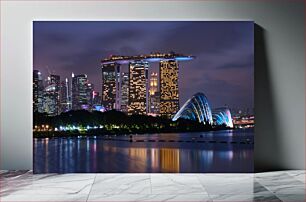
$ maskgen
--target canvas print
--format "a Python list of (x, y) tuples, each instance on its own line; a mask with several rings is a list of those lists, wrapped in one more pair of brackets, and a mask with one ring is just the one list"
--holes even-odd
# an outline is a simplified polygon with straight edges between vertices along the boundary
[(34, 173), (214, 173), (253, 172), (254, 126), (254, 23), (250, 21), (33, 21), (33, 145)]

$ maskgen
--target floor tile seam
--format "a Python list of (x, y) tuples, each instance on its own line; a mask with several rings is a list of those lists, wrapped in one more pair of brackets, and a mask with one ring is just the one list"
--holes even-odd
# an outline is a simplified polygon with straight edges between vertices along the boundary
[(153, 194), (152, 187), (153, 186), (152, 183), (152, 174), (150, 174), (150, 194)]
[(199, 175), (195, 175), (196, 177), (196, 178), (201, 186), (205, 192), (207, 194), (208, 198), (212, 200), (212, 199), (209, 193), (206, 188), (202, 183), (199, 177), (201, 177)]
[[(306, 184), (300, 180), (297, 179), (291, 176), (289, 177), (291, 178), (281, 179), (268, 179), (260, 178), (262, 179), (255, 178), (255, 181), (259, 182), (260, 184), (264, 185), (264, 183), (278, 182), (278, 184), (276, 185), (271, 185), (274, 186), (279, 186), (279, 183), (286, 183), (284, 184), (293, 183), (299, 183), (297, 184), (293, 184), (296, 185)], [(267, 186), (266, 184), (265, 186)]]
[(89, 192), (87, 196), (86, 201), (87, 202), (90, 196), (91, 192), (96, 180), (97, 174), (96, 174), (94, 178), (93, 182), (90, 188)]
[[(276, 196), (279, 195), (297, 195), (297, 194), (283, 193), (284, 194), (275, 192), (269, 188), (269, 186), (264, 185), (261, 183), (257, 181), (259, 184), (265, 188), (274, 195)], [(301, 194), (302, 196), (302, 193)]]

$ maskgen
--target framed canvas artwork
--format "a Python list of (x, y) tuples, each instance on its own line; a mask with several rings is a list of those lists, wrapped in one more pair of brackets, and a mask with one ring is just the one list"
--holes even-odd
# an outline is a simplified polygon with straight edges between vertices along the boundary
[(214, 173), (253, 172), (254, 124), (254, 21), (33, 21), (33, 129), (34, 173)]

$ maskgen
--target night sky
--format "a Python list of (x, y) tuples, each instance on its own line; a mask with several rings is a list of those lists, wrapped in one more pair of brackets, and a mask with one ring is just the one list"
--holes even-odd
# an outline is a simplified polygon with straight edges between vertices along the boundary
[[(215, 21), (191, 22), (121, 22), (85, 22), (36, 21), (33, 26), (34, 56), (34, 69), (40, 70), (45, 78), (49, 72), (60, 75), (62, 80), (70, 76), (72, 71), (76, 74), (87, 74), (90, 82), (94, 84), (96, 91), (101, 91), (101, 77), (100, 60), (111, 55), (131, 55), (148, 54), (152, 52), (167, 52), (172, 51), (183, 54), (197, 56), (194, 60), (179, 63), (180, 67), (179, 84), (181, 107), (194, 93), (201, 92), (207, 96), (212, 108), (226, 105), (232, 108), (254, 108), (254, 35), (253, 22), (246, 21), (242, 22), (219, 22)], [(157, 71), (157, 64), (153, 64), (150, 71)]]

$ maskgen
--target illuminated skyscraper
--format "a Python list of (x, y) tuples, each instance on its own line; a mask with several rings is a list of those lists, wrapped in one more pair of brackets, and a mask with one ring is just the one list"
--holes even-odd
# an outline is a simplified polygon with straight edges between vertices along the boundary
[[(189, 56), (172, 52), (168, 53), (154, 53), (130, 56), (116, 55), (112, 55), (109, 57), (101, 60), (102, 68), (102, 103), (107, 110), (114, 109), (126, 112), (126, 107), (125, 103), (128, 101), (128, 114), (138, 113), (138, 111), (142, 114), (148, 114), (166, 116), (171, 119), (179, 109), (178, 69), (178, 61), (189, 61), (195, 58), (193, 56)], [(159, 84), (156, 88), (161, 90), (158, 90), (149, 97), (148, 84), (145, 85), (144, 92), (140, 93), (140, 97), (138, 96), (139, 89), (144, 87), (143, 82), (147, 82), (148, 78), (147, 74), (148, 70), (147, 65), (152, 62), (159, 62), (160, 66)], [(128, 88), (126, 88), (124, 79), (126, 78), (122, 72), (121, 74), (121, 65), (124, 65), (129, 63), (128, 91), (124, 90)], [(141, 70), (146, 73), (141, 74)], [(155, 89), (153, 85), (151, 89)], [(153, 105), (154, 107), (154, 114), (153, 113)], [(145, 78), (139, 78), (143, 76)], [(147, 94), (144, 97), (143, 94)]]
[(43, 111), (49, 115), (52, 116), (58, 115), (60, 112), (60, 76), (58, 75), (50, 75), (47, 80), (47, 85), (44, 90), (43, 101)]
[(85, 108), (88, 103), (88, 81), (86, 73), (81, 75), (77, 75), (72, 78), (72, 109), (75, 110), (80, 110)]
[(121, 100), (120, 98), (121, 102), (121, 111), (124, 112), (128, 112), (128, 108), (129, 92), (129, 76), (127, 72), (122, 72), (121, 75)]
[(133, 61), (135, 62), (130, 62), (129, 67), (129, 97), (128, 114), (147, 114), (148, 98), (148, 66), (149, 68), (148, 62), (142, 61)]
[(94, 85), (90, 83), (88, 83), (87, 86), (87, 105), (83, 105), (83, 109), (91, 110), (93, 106), (93, 97), (94, 99), (93, 95), (94, 89)]
[(48, 84), (49, 86), (53, 86), (53, 91), (55, 103), (55, 115), (61, 114), (60, 113), (60, 76), (58, 75), (50, 75), (50, 80), (48, 80)]
[(37, 71), (39, 70), (34, 70), (33, 73), (33, 110), (34, 112), (38, 112), (42, 113), (43, 111), (43, 81), (42, 77), (41, 72)]
[(52, 87), (51, 86), (47, 86), (45, 89), (43, 98), (43, 111), (49, 115), (50, 116), (54, 116), (58, 115), (58, 110), (56, 100), (54, 98), (54, 91)]
[(157, 73), (153, 72), (151, 73), (150, 82), (150, 90), (149, 88), (150, 95), (154, 95), (157, 91), (158, 87), (158, 82)]
[(118, 98), (118, 87), (117, 89), (118, 83), (118, 72), (120, 72), (120, 65), (116, 63), (109, 63), (107, 64), (103, 64), (102, 67), (102, 105), (108, 110), (116, 109), (116, 95)]
[(176, 113), (179, 109), (179, 94), (178, 81), (179, 71), (178, 62), (174, 60), (163, 60), (165, 61), (160, 61), (160, 115), (163, 116), (167, 116), (168, 118), (172, 118)]
[(70, 90), (69, 95), (69, 103), (70, 109), (68, 110), (73, 110), (72, 103), (72, 97), (73, 91), (72, 93), (73, 89), (73, 82), (74, 74), (72, 71), (70, 83), (70, 87), (69, 92)]
[(149, 88), (149, 114), (152, 115), (158, 115), (159, 113), (159, 105), (160, 99), (159, 97), (160, 95), (158, 91), (158, 82), (157, 73), (153, 72), (152, 72), (150, 77)]
[(70, 110), (69, 101), (69, 87), (68, 80), (66, 77), (65, 81), (62, 81), (60, 87), (60, 113), (69, 111)]

